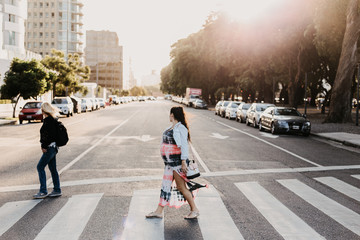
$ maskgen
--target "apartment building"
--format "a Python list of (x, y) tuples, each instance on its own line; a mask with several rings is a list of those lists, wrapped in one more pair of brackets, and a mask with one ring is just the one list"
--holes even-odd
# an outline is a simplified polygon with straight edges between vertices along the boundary
[(41, 59), (41, 56), (32, 52), (28, 51), (24, 48), (24, 40), (25, 30), (24, 23), (26, 19), (27, 13), (27, 0), (0, 0), (0, 87), (3, 83), (3, 79), (6, 71), (8, 71), (12, 60), (15, 57), (26, 60), (33, 59), (31, 58)]
[(119, 45), (119, 40), (117, 35), (115, 32), (105, 31), (86, 31), (85, 63), (91, 68), (91, 73), (89, 82), (93, 82), (103, 87), (122, 90), (123, 88), (123, 47)]
[(43, 56), (51, 54), (51, 49), (55, 49), (63, 51), (65, 55), (77, 53), (83, 59), (84, 49), (83, 15), (82, 10), (84, 5), (82, 0), (28, 0), (28, 18), (25, 26), (26, 30), (25, 45), (26, 48)]

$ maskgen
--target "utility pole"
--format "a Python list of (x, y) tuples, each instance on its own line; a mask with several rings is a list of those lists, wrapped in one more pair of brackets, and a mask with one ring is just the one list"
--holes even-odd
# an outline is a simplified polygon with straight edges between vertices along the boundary
[(360, 65), (358, 65), (358, 70), (357, 85), (357, 101), (356, 116), (356, 126), (358, 126), (359, 122), (359, 84), (360, 78), (359, 80), (360, 76)]
[(304, 114), (306, 117), (307, 111), (307, 73), (305, 73), (305, 107)]

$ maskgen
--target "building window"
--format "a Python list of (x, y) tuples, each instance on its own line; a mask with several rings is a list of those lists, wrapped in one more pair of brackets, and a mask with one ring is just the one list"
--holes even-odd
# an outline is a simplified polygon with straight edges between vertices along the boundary
[(41, 29), (43, 27), (43, 23), (41, 22), (39, 24)]
[(51, 32), (51, 38), (54, 38), (55, 37), (55, 33), (53, 32)]
[(43, 13), (41, 11), (39, 14), (40, 19), (41, 18), (43, 17)]
[(37, 23), (33, 23), (33, 27), (36, 28), (37, 28)]
[(37, 48), (37, 43), (35, 41), (33, 44), (34, 49), (35, 48)]
[(47, 31), (45, 34), (45, 38), (48, 38), (49, 34)]
[(41, 1), (39, 4), (40, 9), (41, 8), (43, 7), (43, 3)]
[(43, 37), (43, 32), (40, 32), (39, 35), (39, 37)]
[(51, 7), (54, 7), (55, 6), (54, 2), (51, 2)]
[(53, 18), (55, 17), (55, 13), (53, 11), (51, 14), (52, 19)]
[(47, 11), (45, 14), (46, 19), (47, 18), (49, 18), (49, 13)]
[(37, 8), (37, 3), (35, 1), (34, 5), (34, 8)]
[(40, 42), (39, 45), (40, 48), (43, 47), (43, 42)]
[(27, 47), (30, 48), (31, 48), (31, 44), (32, 43), (28, 42)]
[(37, 13), (35, 11), (34, 13), (34, 18), (38, 17), (37, 16)]
[(55, 47), (55, 43), (53, 42), (51, 42), (51, 47)]
[(15, 23), (16, 21), (16, 19), (15, 15), (11, 14), (9, 14), (9, 22), (11, 22)]
[(28, 32), (27, 35), (28, 38), (32, 37), (31, 36), (31, 32)]
[(53, 21), (51, 24), (52, 29), (53, 28), (54, 28), (55, 25)]
[(35, 31), (33, 34), (34, 39), (35, 38), (37, 37), (37, 33)]
[(15, 32), (13, 31), (9, 31), (9, 45), (16, 45), (15, 38)]
[(45, 44), (46, 49), (47, 48), (49, 47), (49, 43), (47, 41)]
[(48, 2), (44, 4), (46, 5), (44, 6), (49, 7), (49, 3)]
[(48, 28), (49, 25), (50, 24), (46, 22), (45, 24), (45, 28)]

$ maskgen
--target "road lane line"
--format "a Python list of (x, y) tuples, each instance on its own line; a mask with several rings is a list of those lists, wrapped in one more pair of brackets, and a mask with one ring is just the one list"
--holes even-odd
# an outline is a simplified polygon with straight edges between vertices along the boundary
[(358, 235), (360, 235), (360, 215), (353, 211), (345, 207), (333, 200), (320, 193), (303, 183), (298, 180), (294, 179), (287, 180), (276, 180), (281, 184), (309, 203), (342, 225), (346, 228)]
[(77, 239), (79, 238), (103, 195), (103, 193), (96, 193), (98, 194), (93, 194), (75, 195), (71, 197), (65, 205), (48, 223), (37, 236), (35, 239), (38, 240), (46, 240), (50, 239), (55, 240), (61, 239), (66, 240)]
[(234, 183), (239, 189), (246, 197), (258, 210), (276, 230), (284, 239), (315, 239), (325, 239), (300, 218), (290, 210), (259, 184), (256, 182), (243, 182), (239, 183)]
[(207, 166), (206, 165), (204, 161), (203, 161), (198, 153), (193, 146), (192, 143), (189, 142), (189, 144), (196, 159), (201, 165), (205, 171), (206, 173), (210, 173), (211, 172)]
[(294, 153), (290, 152), (290, 151), (278, 146), (267, 141), (256, 136), (246, 132), (238, 129), (234, 127), (230, 126), (219, 121), (216, 121), (217, 123), (234, 130), (249, 136), (265, 143), (271, 146), (289, 154), (301, 160), (309, 163), (318, 167), (320, 167), (323, 165), (320, 165), (309, 160)]
[(343, 194), (360, 202), (360, 189), (353, 186), (347, 183), (337, 179), (333, 177), (319, 177), (314, 179), (334, 189), (339, 192), (343, 193)]
[(159, 202), (160, 192), (158, 189), (152, 189), (148, 190), (142, 190), (134, 191), (130, 204), (128, 215), (124, 226), (124, 230), (120, 240), (140, 240), (144, 239), (153, 240), (164, 240), (164, 219), (146, 219), (145, 215), (151, 212), (157, 206)]
[(27, 200), (25, 201), (9, 202), (4, 204), (0, 209), (0, 236), (1, 236), (18, 221), (28, 212), (33, 208), (40, 202), (43, 200)]
[[(88, 153), (96, 147), (109, 136), (125, 124), (136, 114), (140, 111), (136, 111), (136, 112), (132, 114), (129, 118), (125, 120), (111, 131), (100, 139), (93, 145), (86, 150), (73, 160), (69, 163), (63, 168), (59, 171), (59, 175), (61, 175), (63, 172), (67, 170), (81, 159)], [(49, 180), (51, 180), (50, 178)]]
[[(349, 170), (360, 169), (360, 165), (347, 165), (343, 166), (316, 167), (290, 168), (268, 169), (239, 170), (231, 171), (221, 171), (205, 173), (200, 174), (203, 177), (219, 177), (230, 176), (249, 175), (256, 174), (287, 173), (317, 172), (328, 171), (334, 171)], [(61, 182), (62, 187), (76, 186), (96, 184), (117, 183), (129, 182), (161, 180), (163, 176), (161, 175), (148, 175), (144, 176), (133, 176), (118, 178), (105, 178), (87, 179)], [(12, 186), (0, 187), (0, 193), (9, 192), (22, 191), (26, 191), (30, 190), (39, 189), (39, 185), (37, 184), (35, 185), (24, 185)], [(356, 178), (360, 179), (360, 175)], [(356, 174), (351, 176), (356, 177)]]
[(244, 239), (239, 230), (233, 221), (217, 190), (213, 186), (209, 186), (209, 188), (203, 191), (200, 191), (195, 199), (195, 201), (200, 211), (200, 216), (198, 219), (198, 221), (202, 235), (205, 240), (215, 240), (219, 239), (234, 240), (239, 240)]

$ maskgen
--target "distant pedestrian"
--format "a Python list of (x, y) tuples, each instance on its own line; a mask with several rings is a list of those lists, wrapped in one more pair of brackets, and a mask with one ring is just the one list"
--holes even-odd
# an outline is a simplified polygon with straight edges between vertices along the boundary
[[(36, 199), (41, 199), (47, 197), (57, 197), (62, 195), (60, 187), (60, 181), (58, 172), (56, 166), (56, 155), (58, 151), (58, 146), (56, 145), (57, 129), (57, 117), (58, 111), (49, 102), (44, 102), (41, 107), (42, 112), (44, 116), (43, 124), (40, 130), (40, 135), (41, 149), (43, 154), (38, 163), (37, 168), (40, 184), (40, 191), (32, 197)], [(52, 177), (54, 188), (52, 192), (48, 194), (46, 182), (46, 177), (45, 168), (47, 164), (48, 166)]]
[(160, 196), (160, 200), (157, 209), (145, 216), (148, 218), (163, 218), (163, 210), (165, 206), (178, 208), (187, 203), (190, 205), (190, 213), (183, 218), (188, 219), (192, 219), (197, 218), (200, 214), (198, 209), (194, 201), (194, 195), (200, 187), (204, 187), (206, 186), (190, 181), (186, 176), (189, 151), (189, 147), (188, 143), (190, 140), (189, 127), (184, 112), (183, 107), (180, 106), (171, 108), (170, 113), (170, 121), (173, 125), (171, 127), (167, 128), (163, 134), (161, 148), (161, 154), (165, 165)]

